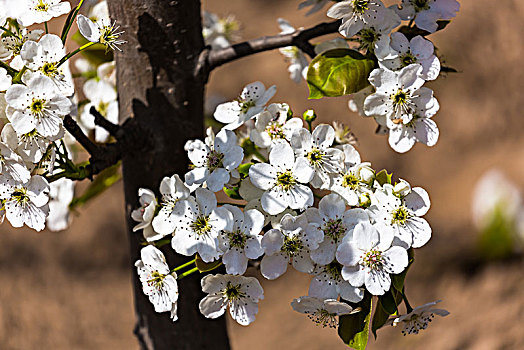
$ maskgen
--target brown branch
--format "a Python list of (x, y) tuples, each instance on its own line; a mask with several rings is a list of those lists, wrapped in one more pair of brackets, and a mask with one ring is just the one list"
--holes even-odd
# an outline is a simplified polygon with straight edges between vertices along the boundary
[(288, 46), (296, 46), (307, 54), (312, 58), (316, 55), (313, 46), (309, 41), (314, 38), (337, 32), (342, 20), (326, 23), (322, 23), (307, 29), (300, 29), (292, 33), (273, 36), (267, 36), (239, 43), (223, 49), (213, 49), (204, 51), (199, 63), (198, 70), (206, 69), (208, 73), (217, 67), (240, 58), (261, 52)]
[(107, 131), (111, 135), (118, 138), (120, 135), (119, 130), (120, 132), (121, 128), (118, 124), (115, 124), (106, 119), (102, 114), (98, 112), (94, 106), (92, 106), (89, 111), (91, 115), (93, 115), (95, 119), (94, 121), (97, 126), (99, 126)]

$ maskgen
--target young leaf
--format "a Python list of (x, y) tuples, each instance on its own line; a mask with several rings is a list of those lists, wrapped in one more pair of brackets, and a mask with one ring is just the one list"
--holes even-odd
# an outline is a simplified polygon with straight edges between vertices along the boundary
[(392, 183), (392, 174), (388, 174), (386, 170), (384, 169), (377, 173), (376, 174), (375, 178), (378, 183), (382, 186), (387, 183), (390, 184)]
[(338, 334), (345, 344), (356, 350), (364, 350), (366, 347), (369, 335), (369, 327), (372, 305), (372, 295), (366, 292), (362, 301), (355, 305), (355, 307), (360, 307), (361, 311), (354, 314), (341, 316), (339, 320)]
[(307, 81), (310, 92), (309, 99), (318, 99), (324, 97), (332, 97), (341, 96), (357, 92), (369, 85), (368, 78), (369, 74), (373, 69), (375, 65), (374, 61), (351, 49), (335, 49), (324, 52), (313, 59), (309, 66), (307, 74)]
[(221, 260), (219, 260), (209, 263), (204, 262), (198, 254), (197, 254), (195, 258), (195, 264), (199, 271), (202, 272), (206, 272), (211, 271), (223, 264)]
[(385, 311), (380, 302), (379, 302), (376, 307), (375, 312), (373, 316), (371, 328), (375, 339), (377, 338), (376, 331), (383, 326), (384, 326), (389, 318), (389, 313)]

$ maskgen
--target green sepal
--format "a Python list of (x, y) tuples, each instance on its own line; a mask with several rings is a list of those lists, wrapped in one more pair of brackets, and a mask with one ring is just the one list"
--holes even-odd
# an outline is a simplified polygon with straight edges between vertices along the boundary
[(357, 51), (349, 49), (335, 49), (324, 52), (313, 59), (309, 66), (307, 74), (307, 81), (310, 93), (308, 99), (318, 99), (324, 97), (333, 97), (351, 94), (359, 91), (369, 85), (368, 76), (375, 66), (375, 62), (361, 54)]
[(384, 169), (375, 174), (375, 180), (382, 186), (387, 183), (388, 184), (392, 184), (392, 173), (390, 174), (389, 175), (385, 169)]
[(241, 179), (248, 177), (250, 167), (255, 163), (250, 162), (249, 163), (245, 163), (240, 165), (238, 168), (239, 173), (241, 177)]
[(211, 271), (222, 265), (222, 261), (220, 260), (219, 260), (209, 263), (204, 262), (198, 254), (196, 254), (195, 257), (195, 264), (199, 271), (200, 272), (206, 272)]
[(363, 300), (356, 304), (351, 304), (354, 308), (358, 307), (362, 308), (360, 312), (353, 314), (340, 316), (339, 321), (338, 333), (340, 338), (350, 347), (356, 350), (364, 350), (366, 347), (369, 335), (369, 328), (372, 306), (372, 297), (370, 293), (366, 291)]

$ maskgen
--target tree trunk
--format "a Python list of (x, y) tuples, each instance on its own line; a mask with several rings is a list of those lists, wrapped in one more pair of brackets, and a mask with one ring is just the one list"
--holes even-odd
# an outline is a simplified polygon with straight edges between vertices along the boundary
[[(125, 32), (121, 37), (129, 42), (122, 46), (123, 52), (116, 54), (117, 80), (121, 118), (132, 117), (134, 135), (125, 135), (133, 140), (133, 146), (126, 149), (122, 159), (128, 232), (131, 251), (130, 267), (133, 271), (135, 305), (137, 320), (135, 332), (143, 349), (229, 349), (225, 318), (210, 320), (202, 316), (197, 308), (202, 295), (199, 275), (189, 276), (179, 283), (180, 297), (178, 303), (179, 320), (172, 323), (168, 313), (158, 314), (142, 291), (133, 263), (140, 257), (140, 233), (133, 233), (132, 228), (135, 224), (130, 216), (131, 211), (138, 206), (138, 189), (142, 187), (157, 191), (162, 178), (176, 173), (183, 175), (187, 170), (187, 157), (183, 147), (187, 139), (203, 138), (203, 98), (205, 81), (192, 75), (204, 45), (201, 25), (200, 0), (108, 0), (111, 17)], [(164, 251), (171, 268), (191, 258), (174, 254), (168, 245)]]

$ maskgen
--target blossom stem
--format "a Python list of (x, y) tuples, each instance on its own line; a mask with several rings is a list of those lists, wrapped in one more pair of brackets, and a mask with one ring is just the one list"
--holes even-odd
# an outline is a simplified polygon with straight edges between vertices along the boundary
[(409, 302), (406, 295), (405, 296), (404, 288), (402, 292), (402, 297), (406, 307), (407, 311), (407, 313), (411, 313), (413, 310), (413, 309), (409, 303)]
[(12, 83), (14, 84), (18, 84), (22, 83), (22, 77), (26, 70), (28, 69), (27, 66), (24, 66), (13, 78)]
[(48, 29), (48, 25), (46, 21), (44, 24), (45, 28), (45, 33), (48, 34), (49, 33)]
[(195, 263), (196, 259), (194, 259), (186, 263), (176, 267), (171, 271), (177, 271), (182, 269)]
[(68, 54), (61, 59), (57, 65), (57, 67), (59, 67), (66, 61), (72, 57), (76, 54), (86, 49), (95, 44), (97, 43), (93, 42), (88, 42), (88, 43), (78, 48), (74, 51)]
[(187, 276), (199, 271), (200, 270), (196, 267), (192, 269), (181, 274), (177, 276), (178, 281), (179, 280)]
[(0, 61), (0, 67), (6, 69), (6, 70), (10, 76), (15, 77), (18, 72), (18, 71), (14, 69), (4, 62), (2, 61)]
[(5, 27), (4, 26), (0, 26), (1, 31), (2, 30), (11, 36), (15, 36), (17, 35)]
[(77, 6), (70, 14), (64, 25), (61, 38), (63, 43), (65, 43), (69, 31), (71, 27), (73, 22), (77, 15), (84, 1), (85, 0), (80, 0), (80, 1)]

